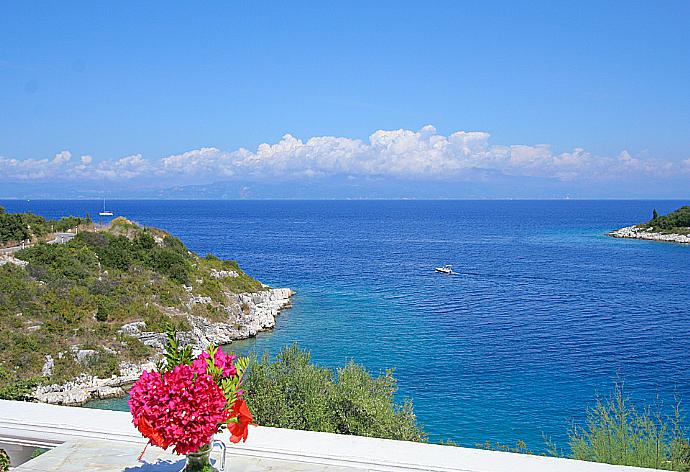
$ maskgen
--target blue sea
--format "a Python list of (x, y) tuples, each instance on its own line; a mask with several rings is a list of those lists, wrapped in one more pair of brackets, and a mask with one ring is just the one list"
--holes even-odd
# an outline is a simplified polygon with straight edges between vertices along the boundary
[[(468, 447), (488, 440), (511, 444), (522, 438), (534, 450), (544, 450), (543, 434), (564, 447), (570, 422), (581, 421), (597, 395), (607, 396), (618, 379), (638, 404), (649, 403), (671, 408), (676, 395), (690, 402), (690, 247), (673, 244), (608, 238), (605, 234), (610, 230), (648, 220), (654, 208), (662, 215), (688, 202), (678, 201), (110, 201), (114, 213), (147, 225), (163, 228), (180, 237), (193, 251), (237, 260), (249, 274), (276, 287), (290, 287), (297, 291), (293, 308), (280, 315), (275, 330), (235, 344), (236, 350), (276, 353), (282, 346), (295, 342), (310, 350), (315, 363), (338, 367), (352, 358), (375, 373), (394, 367), (399, 383), (399, 398), (412, 398), (418, 419), (433, 440), (450, 439)], [(32, 211), (47, 217), (98, 213), (100, 201), (0, 201), (10, 211)], [(435, 274), (434, 267), (451, 263), (458, 275)], [(122, 409), (123, 401), (95, 405)]]

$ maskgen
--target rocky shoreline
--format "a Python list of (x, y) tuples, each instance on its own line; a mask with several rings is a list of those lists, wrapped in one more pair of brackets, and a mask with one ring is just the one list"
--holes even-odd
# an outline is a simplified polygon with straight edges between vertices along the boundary
[(609, 236), (617, 238), (625, 238), (657, 241), (678, 243), (685, 244), (690, 244), (690, 235), (676, 234), (670, 234), (655, 232), (647, 228), (643, 228), (638, 226), (628, 226), (608, 233)]
[[(227, 294), (228, 302), (222, 306), (226, 319), (222, 321), (212, 321), (205, 318), (180, 312), (170, 313), (174, 315), (185, 316), (192, 330), (178, 333), (182, 342), (192, 345), (197, 352), (211, 344), (218, 346), (228, 344), (235, 340), (245, 339), (254, 336), (259, 332), (271, 329), (275, 326), (275, 319), (282, 310), (291, 306), (291, 297), (295, 294), (290, 288), (274, 288), (264, 287), (265, 290), (253, 293)], [(125, 396), (127, 388), (137, 380), (143, 371), (153, 369), (155, 358), (141, 364), (120, 363), (120, 375), (105, 379), (84, 375), (64, 384), (41, 385), (33, 391), (33, 400), (40, 402), (64, 405), (82, 405), (93, 399), (111, 398)], [(157, 350), (162, 350), (165, 340), (165, 333), (145, 332), (145, 322), (133, 322), (122, 326), (120, 332), (138, 339), (143, 343)], [(189, 302), (190, 306), (200, 303), (208, 304), (213, 303), (209, 297), (191, 296)], [(46, 365), (52, 364), (52, 359), (46, 359)]]

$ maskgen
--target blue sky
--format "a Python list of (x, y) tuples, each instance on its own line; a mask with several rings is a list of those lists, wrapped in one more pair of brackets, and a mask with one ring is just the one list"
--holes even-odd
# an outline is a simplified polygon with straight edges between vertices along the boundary
[(345, 196), (366, 196), (383, 181), (392, 184), (387, 197), (435, 196), (421, 190), (418, 196), (410, 187), (454, 186), (458, 197), (491, 197), (526, 196), (689, 197), (690, 185), (690, 1), (469, 2), (72, 2), (7, 2), (0, 13), (0, 197), (32, 195), (49, 188), (114, 189), (120, 196), (137, 195), (144, 189), (223, 183), (233, 189), (226, 197), (263, 196), (262, 185), (273, 188), (271, 196), (290, 197), (295, 184), (316, 189), (299, 197), (328, 197), (332, 180)]

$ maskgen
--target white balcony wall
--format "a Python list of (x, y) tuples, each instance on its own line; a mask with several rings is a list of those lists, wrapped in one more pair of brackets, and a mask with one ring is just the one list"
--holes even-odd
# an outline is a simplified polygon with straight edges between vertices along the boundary
[[(283, 429), (257, 426), (251, 428), (249, 439), (246, 443), (228, 446), (229, 459), (235, 456), (293, 461), (305, 464), (319, 464), (375, 471), (401, 471), (528, 472), (614, 472), (652, 470), (630, 467), (616, 466), (563, 459), (457, 447)], [(146, 441), (132, 425), (130, 413), (0, 400), (0, 447), (7, 449), (16, 465), (28, 458), (33, 447), (55, 447), (72, 440), (102, 439), (114, 442), (139, 444), (142, 448)], [(220, 437), (228, 444), (227, 436)]]

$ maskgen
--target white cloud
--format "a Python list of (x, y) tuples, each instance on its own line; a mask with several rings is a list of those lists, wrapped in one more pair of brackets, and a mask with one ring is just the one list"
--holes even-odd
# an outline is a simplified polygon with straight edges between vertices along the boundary
[(493, 145), (489, 133), (458, 131), (446, 136), (438, 133), (434, 126), (428, 125), (418, 130), (379, 130), (370, 135), (367, 141), (342, 137), (327, 136), (313, 137), (303, 141), (289, 134), (284, 135), (277, 143), (259, 145), (254, 152), (243, 148), (229, 151), (206, 147), (158, 159), (149, 160), (138, 154), (116, 159), (97, 162), (89, 155), (82, 156), (77, 162), (71, 161), (71, 153), (64, 150), (51, 159), (12, 159), (0, 157), (0, 178), (7, 180), (86, 179), (129, 180), (139, 178), (156, 178), (189, 182), (225, 179), (301, 179), (335, 175), (354, 176), (376, 176), (431, 180), (460, 178), (474, 171), (486, 171), (512, 176), (544, 177), (563, 181), (621, 179), (633, 176), (648, 176), (667, 177), (690, 171), (690, 160), (675, 162), (635, 158), (625, 149), (616, 157), (597, 156), (579, 147), (567, 152), (555, 153), (549, 145)]
[(60, 153), (56, 154), (52, 161), (53, 164), (59, 165), (67, 162), (71, 159), (72, 155), (69, 151), (61, 151)]
[(98, 177), (110, 180), (129, 180), (138, 177), (143, 176), (155, 171), (155, 167), (139, 153), (112, 161), (102, 161), (92, 168), (85, 172), (86, 176)]

